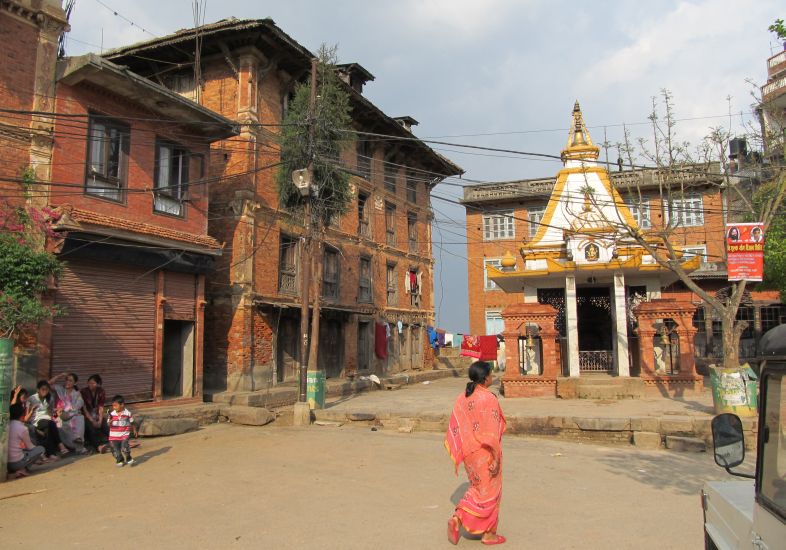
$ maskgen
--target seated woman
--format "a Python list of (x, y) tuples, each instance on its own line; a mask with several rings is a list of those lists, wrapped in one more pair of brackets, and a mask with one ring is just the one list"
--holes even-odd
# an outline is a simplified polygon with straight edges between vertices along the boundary
[(93, 374), (88, 379), (87, 386), (82, 388), (80, 392), (84, 403), (83, 409), (83, 413), (86, 420), (85, 425), (85, 433), (87, 445), (92, 448), (100, 452), (106, 444), (108, 440), (108, 429), (104, 412), (106, 396), (105, 391), (102, 387), (102, 381), (101, 376), (97, 374)]
[(9, 472), (17, 474), (16, 477), (22, 477), (29, 474), (28, 466), (42, 458), (45, 452), (44, 446), (34, 446), (31, 441), (27, 427), (22, 420), (25, 415), (25, 407), (20, 403), (16, 403), (10, 407), (10, 417), (11, 421), (9, 425), (8, 436), (8, 462), (7, 467)]
[[(84, 404), (82, 397), (76, 386), (79, 377), (74, 373), (63, 373), (53, 377), (49, 382), (56, 395), (55, 409), (57, 416), (57, 423), (61, 441), (68, 447), (74, 450), (79, 454), (84, 454), (88, 452), (84, 445), (85, 420), (82, 411)], [(65, 378), (64, 385), (59, 385), (54, 382)]]
[(37, 385), (37, 392), (27, 400), (28, 415), (30, 424), (34, 427), (36, 436), (41, 444), (45, 447), (46, 455), (50, 457), (55, 457), (66, 454), (68, 450), (60, 440), (58, 427), (52, 418), (55, 398), (52, 396), (49, 383), (45, 380), (40, 380)]

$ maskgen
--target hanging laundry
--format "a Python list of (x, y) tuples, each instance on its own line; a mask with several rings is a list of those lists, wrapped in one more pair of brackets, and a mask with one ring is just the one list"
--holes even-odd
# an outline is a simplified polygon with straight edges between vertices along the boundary
[(445, 331), (443, 330), (437, 329), (437, 336), (438, 346), (441, 347), (445, 347)]
[(495, 335), (491, 335), (487, 336), (479, 336), (480, 346), (480, 355), (479, 360), (484, 361), (497, 361), (497, 348), (498, 340)]
[(437, 332), (434, 328), (434, 327), (429, 326), (428, 325), (427, 330), (429, 341), (430, 346), (431, 346), (436, 349), (438, 346), (438, 341)]
[(390, 324), (386, 322), (384, 324), (385, 327), (386, 337), (389, 339), (391, 335), (391, 331)]
[(454, 334), (450, 333), (446, 333), (445, 336), (445, 346), (448, 347), (453, 347), (454, 339)]
[(466, 356), (478, 359), (481, 357), (480, 341), (478, 336), (464, 334), (462, 338), (461, 347), (461, 356)]
[(386, 331), (387, 323), (375, 323), (375, 355), (380, 359), (386, 359), (388, 355), (387, 350), (387, 329)]
[(397, 323), (397, 327), (398, 331), (399, 334), (403, 334), (403, 325), (402, 321), (399, 320)]
[(419, 280), (419, 273), (412, 271), (408, 271), (409, 278), (409, 282), (412, 295), (413, 294), (419, 294), (419, 287), (420, 289)]

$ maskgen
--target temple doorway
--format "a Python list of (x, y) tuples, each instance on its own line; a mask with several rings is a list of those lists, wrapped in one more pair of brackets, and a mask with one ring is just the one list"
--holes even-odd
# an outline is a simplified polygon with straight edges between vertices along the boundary
[(614, 361), (612, 332), (613, 328), (612, 307), (610, 288), (606, 287), (578, 287), (577, 292), (577, 303), (579, 358), (580, 373), (609, 373), (613, 371)]

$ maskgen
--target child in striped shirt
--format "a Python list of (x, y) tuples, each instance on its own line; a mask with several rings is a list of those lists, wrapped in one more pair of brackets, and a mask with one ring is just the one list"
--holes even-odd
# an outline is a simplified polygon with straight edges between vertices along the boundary
[[(109, 414), (108, 418), (109, 436), (109, 442), (112, 453), (116, 460), (116, 466), (121, 467), (126, 464), (131, 465), (135, 462), (131, 456), (129, 443), (130, 433), (134, 420), (130, 411), (125, 408), (124, 398), (120, 395), (116, 395), (112, 400), (112, 410)], [(136, 435), (137, 430), (136, 426), (133, 426)]]

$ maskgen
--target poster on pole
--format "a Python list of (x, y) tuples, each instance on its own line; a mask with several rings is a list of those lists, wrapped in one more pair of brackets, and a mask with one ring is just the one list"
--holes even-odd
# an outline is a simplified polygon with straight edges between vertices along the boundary
[(763, 281), (765, 233), (762, 223), (735, 223), (726, 225), (727, 259), (728, 281)]

